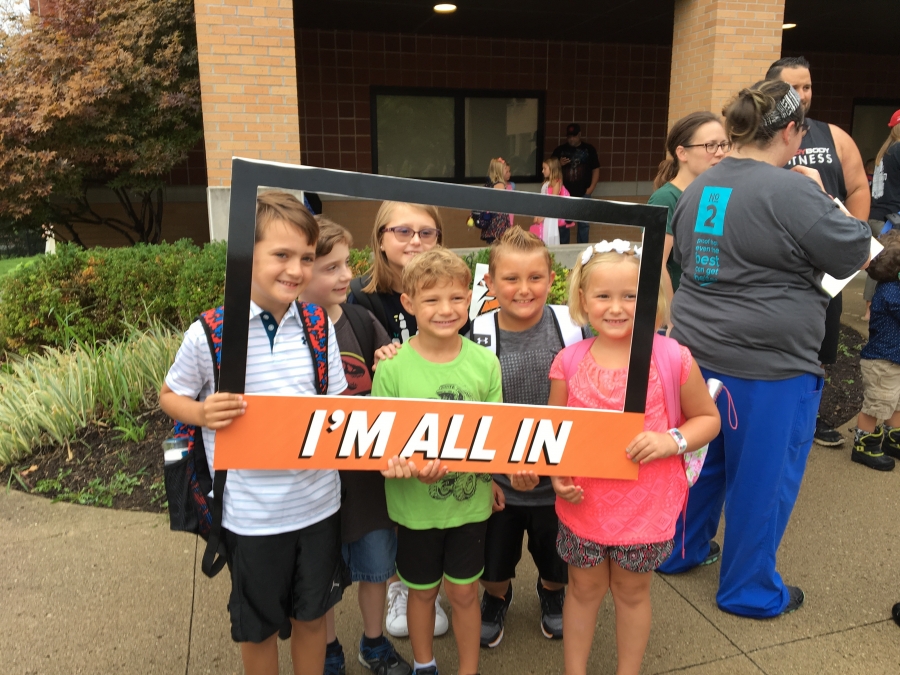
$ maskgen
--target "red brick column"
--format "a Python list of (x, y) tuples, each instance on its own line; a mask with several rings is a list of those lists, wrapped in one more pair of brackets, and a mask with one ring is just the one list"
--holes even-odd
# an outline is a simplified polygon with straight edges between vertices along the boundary
[(719, 114), (723, 106), (740, 89), (762, 79), (769, 65), (780, 57), (784, 8), (784, 0), (769, 0), (742, 2), (727, 0), (676, 0), (668, 119), (670, 124), (688, 113), (698, 110), (708, 110)]
[(232, 156), (296, 163), (300, 163), (300, 144), (296, 66), (294, 46), (293, 6), (290, 0), (195, 0), (202, 106), (207, 163), (208, 185), (213, 186), (230, 186)]

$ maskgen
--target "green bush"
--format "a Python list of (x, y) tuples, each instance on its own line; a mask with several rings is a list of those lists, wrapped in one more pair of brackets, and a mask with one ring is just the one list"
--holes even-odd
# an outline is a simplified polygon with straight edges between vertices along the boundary
[(222, 303), (226, 249), (225, 243), (210, 244), (201, 249), (186, 239), (173, 244), (139, 245), (128, 248), (97, 248), (86, 250), (70, 245), (59, 246), (55, 255), (46, 255), (21, 265), (0, 280), (0, 348), (23, 354), (34, 352), (44, 346), (63, 347), (74, 338), (90, 343), (115, 338), (156, 323), (164, 323), (179, 329), (185, 328), (199, 312)]
[(362, 276), (370, 270), (372, 263), (371, 259), (372, 257), (371, 247), (367, 246), (362, 249), (350, 249), (350, 266), (354, 277)]
[[(226, 243), (220, 242), (198, 247), (186, 239), (173, 244), (139, 245), (128, 248), (95, 248), (86, 250), (70, 245), (59, 246), (55, 255), (43, 255), (23, 263), (0, 279), (0, 350), (22, 354), (34, 353), (44, 347), (65, 347), (74, 339), (88, 343), (109, 340), (152, 325), (163, 324), (183, 331), (201, 311), (222, 304), (226, 261)], [(555, 304), (566, 304), (568, 270), (554, 261), (553, 268), (557, 275), (548, 302)], [(351, 265), (356, 276), (364, 274), (370, 266), (371, 250), (367, 248), (351, 250)], [(473, 273), (476, 263), (488, 263), (489, 248), (463, 256)]]

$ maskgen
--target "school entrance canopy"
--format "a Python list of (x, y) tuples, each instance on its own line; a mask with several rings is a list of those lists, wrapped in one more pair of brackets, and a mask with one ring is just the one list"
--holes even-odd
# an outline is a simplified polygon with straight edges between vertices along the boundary
[[(896, 0), (777, 0), (757, 2), (722, 0), (511, 1), (458, 0), (455, 14), (437, 15), (432, 3), (412, 0), (331, 0), (317, 3), (286, 0), (196, 0), (196, 10), (209, 186), (229, 186), (232, 155), (370, 173), (386, 173), (377, 163), (378, 95), (436, 94), (456, 98), (457, 111), (480, 96), (509, 93), (510, 102), (532, 98), (544, 106), (532, 138), (526, 123), (538, 104), (508, 117), (508, 124), (543, 157), (564, 140), (566, 124), (579, 122), (584, 139), (597, 147), (602, 168), (596, 196), (642, 199), (664, 155), (663, 141), (670, 122), (696, 109), (718, 111), (735, 92), (761, 78), (770, 63), (783, 55), (805, 54), (811, 61), (814, 90), (812, 117), (853, 130), (857, 106), (880, 103), (900, 108), (900, 43), (893, 29)], [(458, 165), (466, 155), (455, 149), (456, 177), (483, 180), (479, 156), (465, 172)], [(453, 124), (448, 121), (446, 145), (450, 148)], [(796, 23), (796, 28), (783, 30), (784, 22)]]

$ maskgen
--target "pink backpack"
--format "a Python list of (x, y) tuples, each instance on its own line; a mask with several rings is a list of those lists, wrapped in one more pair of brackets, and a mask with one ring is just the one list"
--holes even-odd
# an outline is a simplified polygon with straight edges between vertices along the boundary
[[(681, 355), (678, 341), (656, 333), (654, 337), (652, 356), (653, 363), (656, 367), (665, 398), (665, 404), (670, 428), (679, 426), (684, 420), (680, 404)], [(563, 368), (567, 380), (574, 376), (578, 366), (593, 344), (594, 339), (586, 339), (572, 346), (564, 355)], [(683, 455), (686, 476), (689, 488), (695, 484), (704, 464), (708, 448), (705, 446), (697, 450)]]

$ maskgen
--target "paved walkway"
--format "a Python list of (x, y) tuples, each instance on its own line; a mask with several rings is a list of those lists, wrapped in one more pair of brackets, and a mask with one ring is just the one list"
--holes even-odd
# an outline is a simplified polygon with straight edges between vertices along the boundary
[[(230, 640), (225, 606), (229, 584), (225, 573), (210, 581), (199, 572), (200, 549), (195, 537), (169, 532), (165, 517), (58, 504), (16, 492), (1, 491), (0, 496), (0, 675), (148, 674), (240, 674), (239, 651)], [(654, 625), (642, 672), (647, 674), (680, 673), (687, 675), (893, 675), (900, 673), (900, 629), (888, 618), (891, 605), (900, 599), (900, 526), (900, 470), (884, 475), (849, 462), (849, 447), (828, 450), (815, 445), (796, 509), (781, 548), (780, 569), (787, 582), (801, 586), (808, 593), (806, 606), (790, 616), (763, 622), (737, 618), (720, 612), (713, 603), (719, 566), (715, 565), (677, 577), (656, 577), (653, 585)], [(534, 566), (528, 560), (519, 566), (515, 598), (508, 615), (506, 637), (497, 649), (483, 652), (481, 672), (487, 675), (562, 673), (562, 644), (545, 640), (539, 632)], [(613, 613), (609, 599), (601, 609), (589, 672), (610, 675), (615, 671)], [(353, 590), (337, 610), (338, 634), (351, 649), (362, 631)], [(437, 657), (445, 673), (455, 673), (454, 643), (450, 634), (436, 641)], [(845, 322), (862, 314), (860, 282), (845, 294)], [(367, 673), (350, 657), (347, 675)], [(286, 650), (282, 651), (282, 673), (290, 673)], [(398, 640), (399, 649), (410, 657), (409, 641)]]

